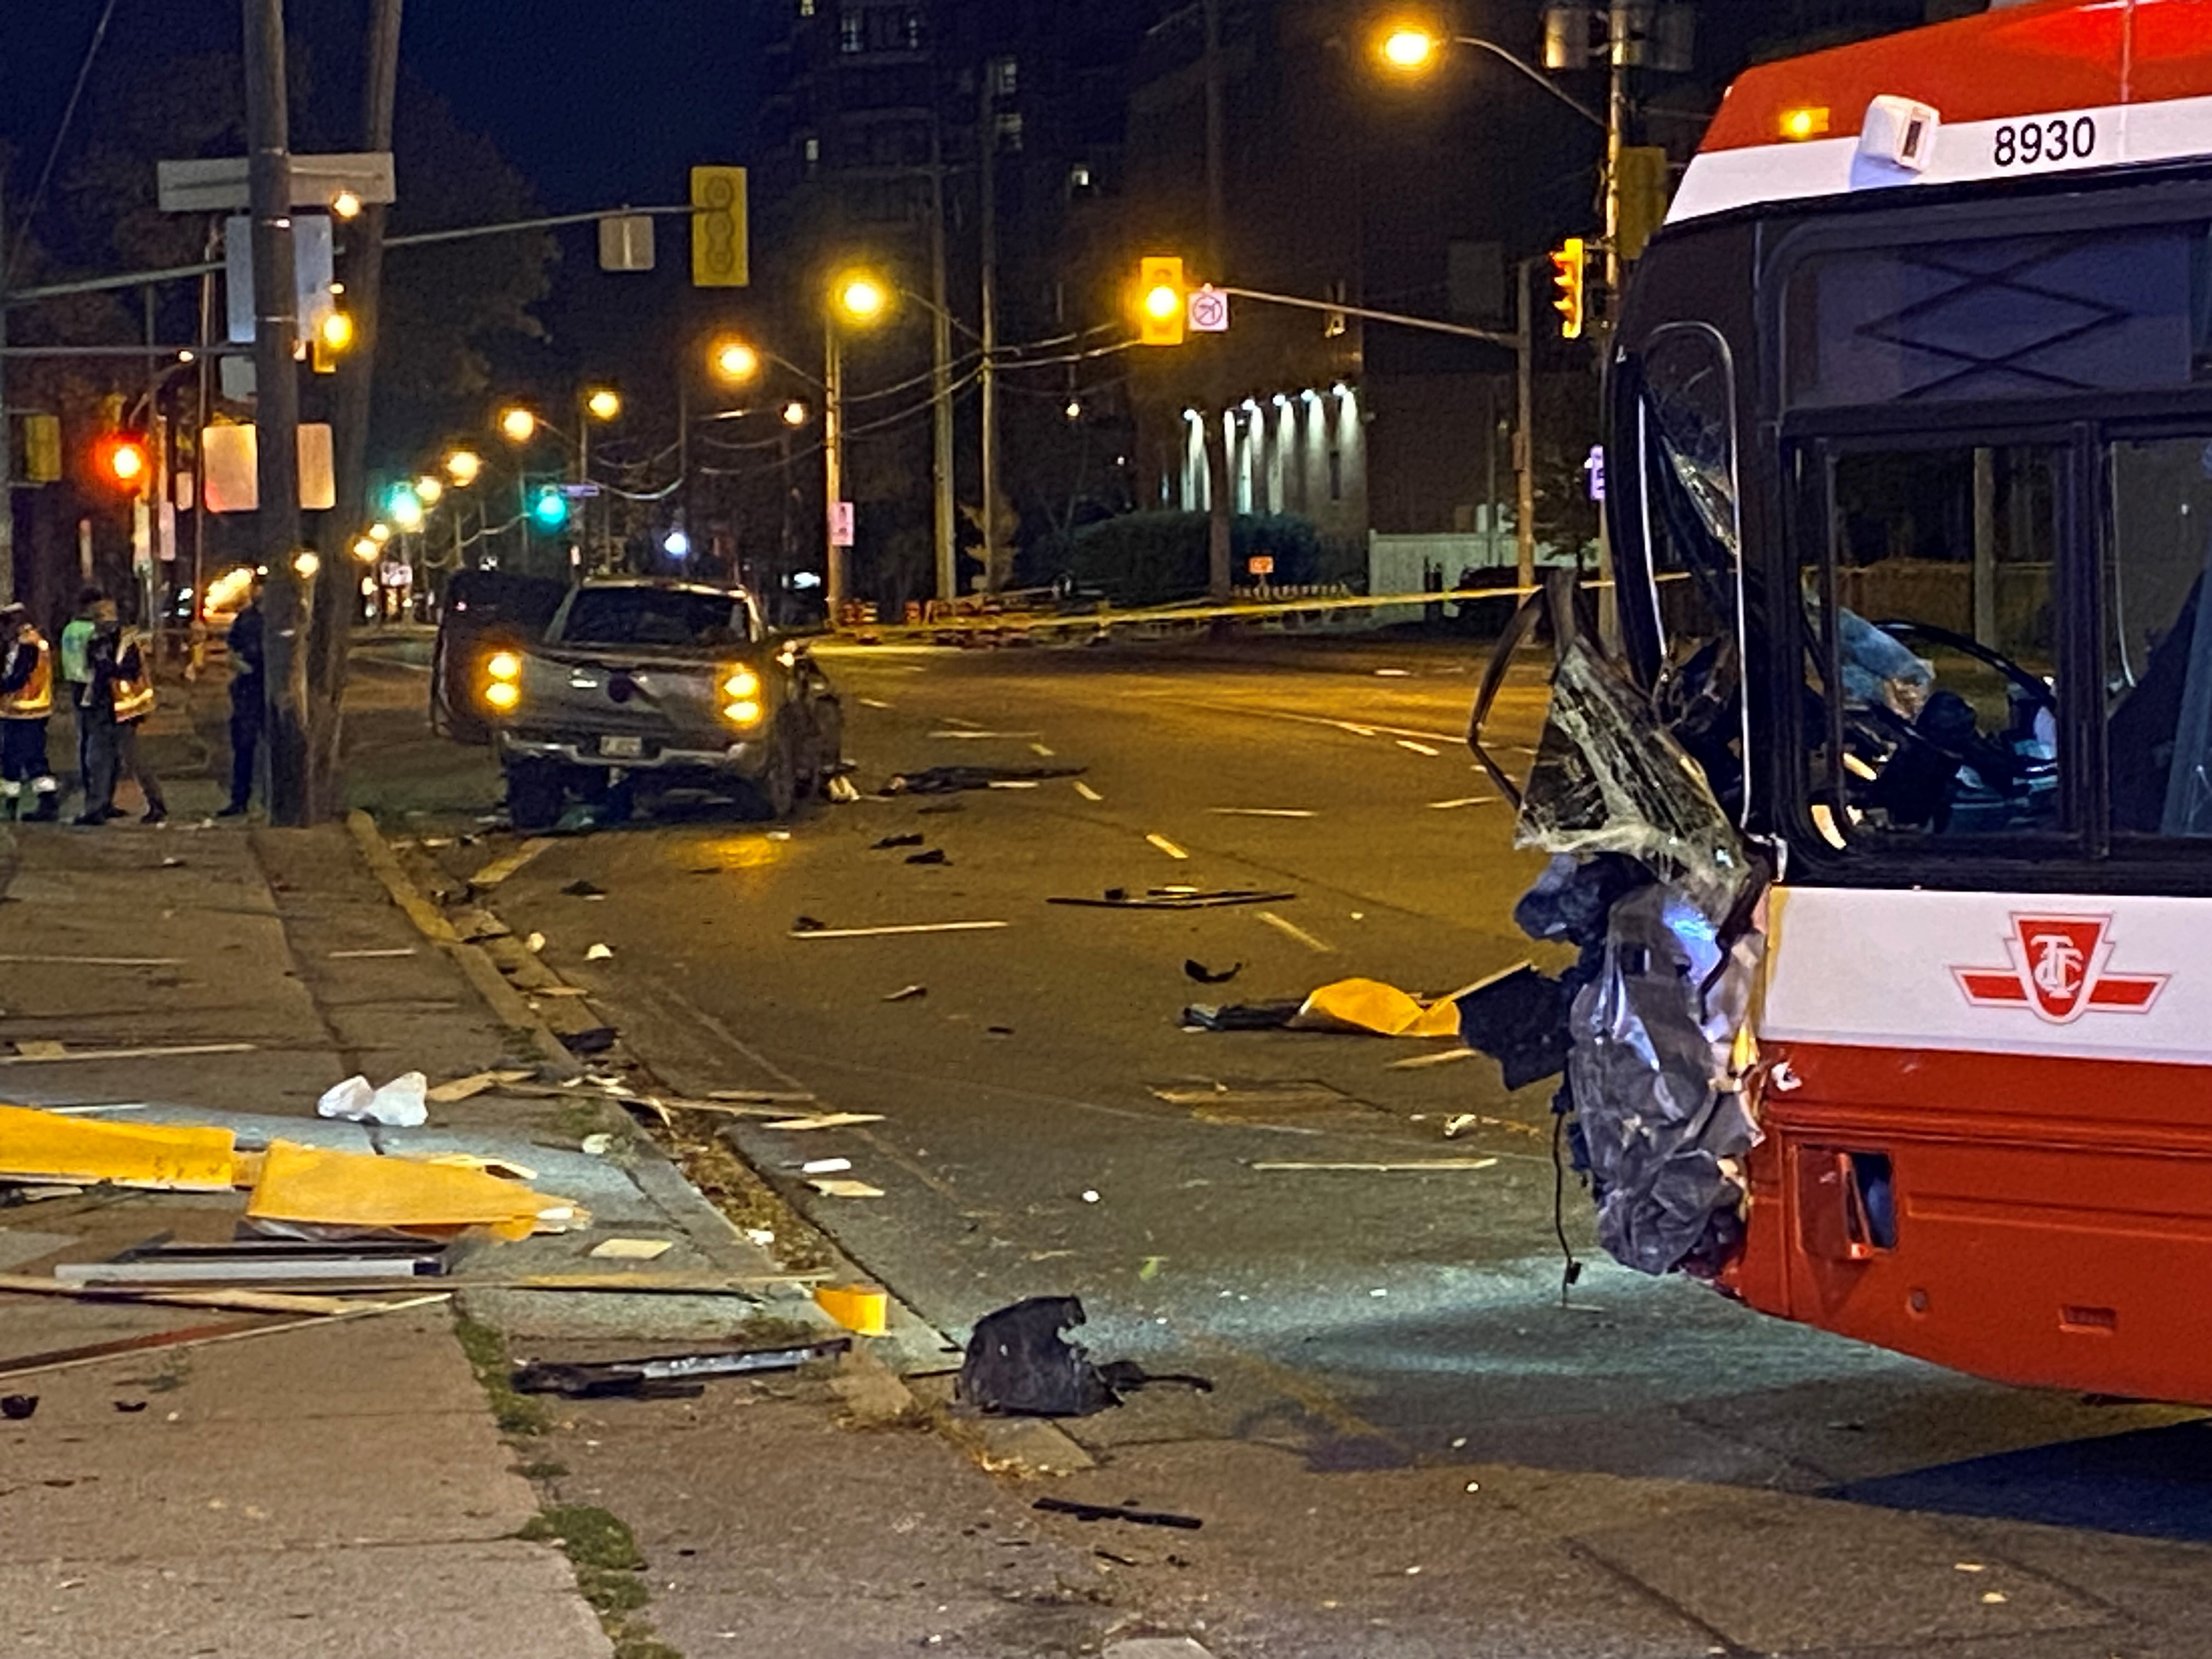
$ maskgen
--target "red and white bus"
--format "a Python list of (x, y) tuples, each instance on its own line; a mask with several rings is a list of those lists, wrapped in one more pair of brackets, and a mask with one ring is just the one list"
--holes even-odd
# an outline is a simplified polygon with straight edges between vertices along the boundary
[(1610, 515), (1628, 660), (1663, 709), (1722, 685), (1722, 714), (1686, 739), (1747, 836), (1774, 853), (1764, 973), (1752, 1018), (1765, 1071), (1743, 1241), (1723, 1279), (1754, 1307), (1996, 1379), (2212, 1404), (2212, 0), (2043, 0), (1753, 70), (1734, 86), (1624, 301), (1609, 376)]

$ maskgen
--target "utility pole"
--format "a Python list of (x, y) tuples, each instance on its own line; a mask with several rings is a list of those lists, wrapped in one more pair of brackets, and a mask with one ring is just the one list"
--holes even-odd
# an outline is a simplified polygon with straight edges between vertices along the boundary
[(1513, 459), (1516, 491), (1516, 586), (1526, 592), (1535, 586), (1534, 488), (1534, 307), (1533, 259), (1522, 259), (1518, 265), (1518, 309), (1515, 343), (1516, 368), (1516, 420), (1513, 442)]
[(999, 489), (999, 427), (995, 356), (997, 339), (997, 243), (996, 160), (998, 143), (996, 96), (998, 59), (985, 60), (980, 98), (979, 219), (981, 235), (981, 365), (980, 368), (981, 527), (987, 590), (995, 593), (1004, 583), (995, 509)]
[(312, 578), (302, 579), (294, 562), (301, 542), (297, 460), (298, 385), (294, 357), (297, 332), (295, 263), (290, 215), (291, 193), (283, 0), (242, 0), (256, 330), (256, 415), (260, 562), (267, 566), (268, 623), (264, 656), (271, 823), (301, 828), (309, 823), (307, 671), (311, 643)]
[[(1597, 332), (1602, 377), (1620, 314), (1624, 268), (1621, 248), (1622, 156), (1629, 112), (1627, 78), (1631, 52), (1632, 18), (1629, 0), (1609, 0), (1607, 43), (1609, 70), (1605, 182), (1605, 240), (1607, 298), (1604, 322)], [(1601, 641), (1608, 653), (1618, 654), (1620, 646), (1618, 591), (1613, 584), (1613, 564), (1607, 514), (1601, 507), (1598, 517), (1599, 631)]]
[(825, 322), (825, 357), (823, 417), (825, 537), (824, 594), (830, 627), (836, 629), (847, 593), (847, 549), (840, 544), (838, 520), (843, 490), (843, 367), (842, 344), (834, 319)]
[[(1224, 339), (1207, 343), (1212, 362), (1212, 406), (1205, 410), (1204, 438), (1209, 478), (1208, 597), (1217, 604), (1228, 602), (1233, 584), (1232, 437), (1226, 416), (1229, 404)], [(1221, 0), (1203, 0), (1206, 209), (1206, 243), (1211, 279), (1217, 286), (1226, 283), (1226, 145), (1225, 73), (1221, 40)]]
[(930, 240), (933, 326), (933, 523), (937, 598), (949, 606), (958, 596), (958, 584), (955, 453), (951, 364), (951, 324), (949, 308), (941, 120), (932, 118)]
[(6, 177), (4, 160), (0, 160), (0, 605), (15, 602), (15, 551), (12, 443), (12, 428), (7, 411), (8, 315), (6, 288), (14, 250), (7, 236)]

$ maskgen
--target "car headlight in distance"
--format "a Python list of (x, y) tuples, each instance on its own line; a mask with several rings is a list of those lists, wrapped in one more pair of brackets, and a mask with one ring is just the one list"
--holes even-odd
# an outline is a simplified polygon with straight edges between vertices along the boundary
[(522, 665), (520, 656), (514, 652), (503, 650), (494, 653), (488, 659), (485, 665), (487, 673), (495, 681), (513, 681), (519, 678)]
[(762, 705), (757, 699), (740, 698), (726, 704), (722, 710), (724, 717), (739, 726), (748, 726), (757, 724), (762, 717)]
[(485, 686), (483, 696), (485, 702), (493, 708), (502, 712), (511, 710), (520, 702), (520, 688), (512, 680), (495, 679)]
[(721, 691), (726, 698), (741, 701), (756, 698), (761, 688), (760, 679), (753, 671), (743, 666), (734, 667), (721, 684)]

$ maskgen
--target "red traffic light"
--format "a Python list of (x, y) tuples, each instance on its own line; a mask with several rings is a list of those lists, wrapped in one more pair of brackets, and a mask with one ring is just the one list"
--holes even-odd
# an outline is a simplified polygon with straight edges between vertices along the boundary
[(133, 489), (142, 489), (150, 476), (151, 464), (148, 446), (143, 439), (131, 434), (112, 434), (101, 440), (95, 451), (95, 464), (100, 477), (120, 486)]

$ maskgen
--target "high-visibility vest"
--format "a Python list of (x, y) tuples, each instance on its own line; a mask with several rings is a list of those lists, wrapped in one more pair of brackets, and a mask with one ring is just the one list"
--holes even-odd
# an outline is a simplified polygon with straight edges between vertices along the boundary
[(35, 651), (37, 658), (24, 684), (15, 690), (0, 694), (0, 719), (29, 719), (49, 715), (52, 706), (52, 656), (45, 641), (34, 629), (26, 627), (19, 641), (20, 647)]
[(119, 674), (112, 680), (113, 714), (118, 723), (138, 719), (151, 713), (155, 703), (149, 647), (137, 635), (126, 633), (118, 641), (117, 657), (118, 665), (134, 645), (139, 649), (140, 675), (136, 680), (123, 678)]

